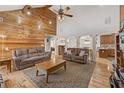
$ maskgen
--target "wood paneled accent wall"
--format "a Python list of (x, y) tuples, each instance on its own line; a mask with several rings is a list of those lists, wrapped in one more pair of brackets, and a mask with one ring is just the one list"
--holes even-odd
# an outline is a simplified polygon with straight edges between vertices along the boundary
[(124, 20), (124, 5), (121, 5), (120, 8), (120, 21)]
[[(51, 11), (47, 8), (33, 8), (32, 11), (32, 15), (28, 15), (22, 12), (22, 10), (10, 11), (0, 12), (0, 59), (1, 57), (2, 56), (7, 57), (11, 57), (12, 51), (13, 50), (19, 48), (24, 48), (39, 47), (43, 47), (44, 45), (44, 41), (45, 35), (56, 35), (56, 15)], [(4, 38), (2, 37), (3, 35), (5, 36)]]

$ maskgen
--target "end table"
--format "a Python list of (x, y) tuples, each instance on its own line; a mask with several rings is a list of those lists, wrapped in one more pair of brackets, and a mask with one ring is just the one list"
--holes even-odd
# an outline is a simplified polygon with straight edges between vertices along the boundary
[(7, 65), (7, 69), (11, 72), (11, 58), (3, 58), (1, 59), (0, 60), (0, 66)]

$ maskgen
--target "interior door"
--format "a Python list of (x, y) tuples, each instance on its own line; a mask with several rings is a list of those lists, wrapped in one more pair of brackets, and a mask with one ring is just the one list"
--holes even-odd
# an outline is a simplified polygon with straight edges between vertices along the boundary
[(58, 50), (59, 54), (58, 52), (59, 55), (63, 55), (65, 50), (65, 46), (61, 45), (58, 46)]

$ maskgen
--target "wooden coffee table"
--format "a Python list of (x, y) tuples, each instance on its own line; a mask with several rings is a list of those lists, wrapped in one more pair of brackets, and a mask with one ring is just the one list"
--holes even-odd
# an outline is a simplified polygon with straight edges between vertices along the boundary
[(66, 61), (61, 59), (62, 60), (58, 59), (55, 59), (57, 60), (51, 60), (42, 62), (35, 65), (36, 67), (36, 76), (38, 76), (38, 72), (41, 70), (45, 70), (46, 72), (46, 83), (48, 83), (48, 76), (54, 71), (62, 67), (64, 67), (64, 68), (66, 72)]

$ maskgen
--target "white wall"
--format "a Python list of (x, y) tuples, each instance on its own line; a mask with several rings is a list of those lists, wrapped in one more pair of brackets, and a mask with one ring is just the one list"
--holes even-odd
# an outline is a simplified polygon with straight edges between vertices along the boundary
[(119, 17), (120, 19), (119, 10), (119, 6), (115, 5), (117, 6), (106, 6), (108, 5), (104, 6), (100, 6), (96, 5), (98, 6), (93, 5), (85, 6), (87, 5), (83, 6), (84, 5), (79, 6), (75, 5), (77, 6), (69, 6), (71, 7), (70, 12), (70, 14), (73, 14), (74, 16), (73, 18), (67, 17), (65, 17), (65, 19), (62, 23), (58, 22), (57, 25), (57, 35), (60, 36), (74, 36), (78, 37), (76, 36), (87, 35), (93, 35), (95, 36), (97, 34), (116, 32), (119, 30)]

